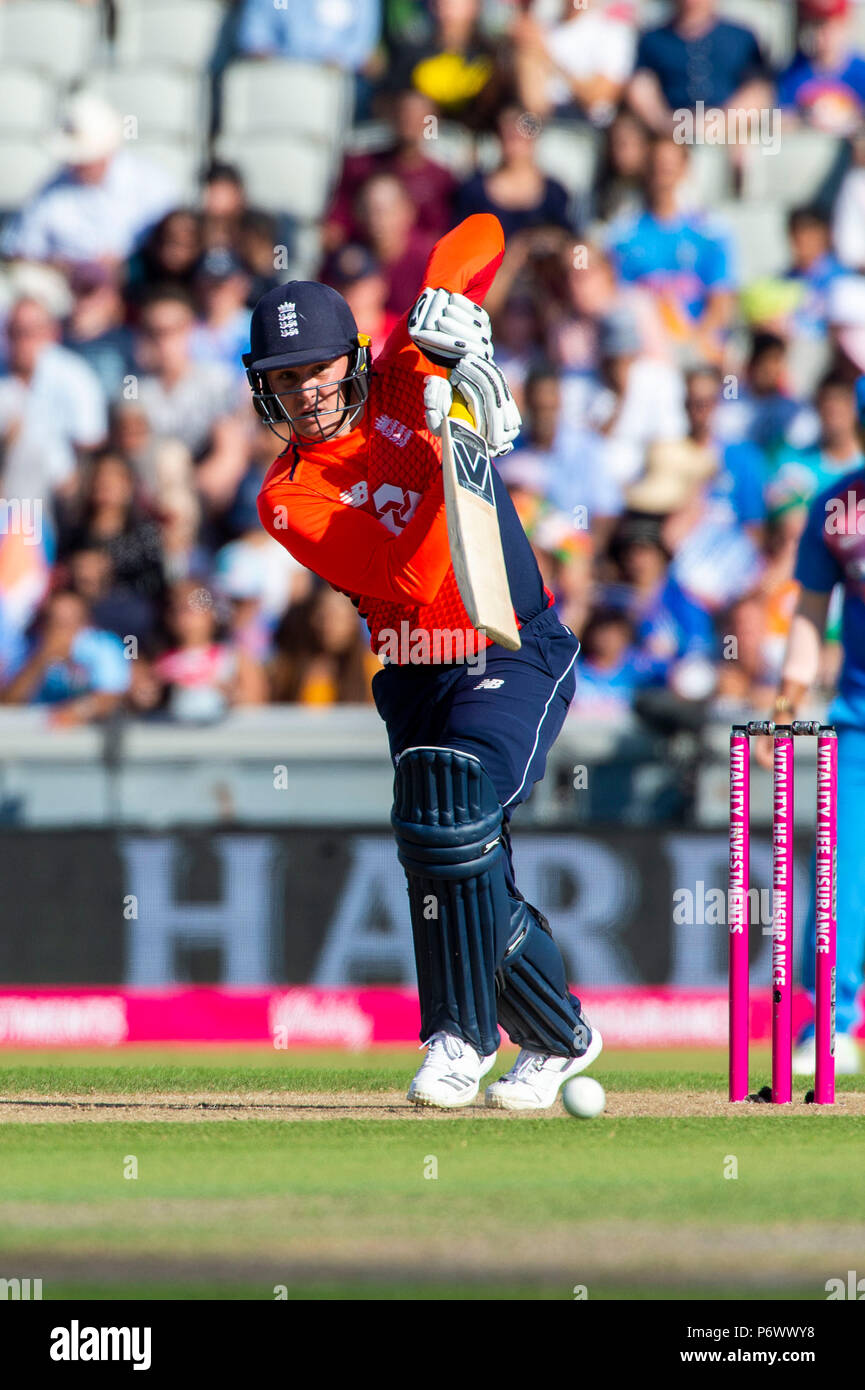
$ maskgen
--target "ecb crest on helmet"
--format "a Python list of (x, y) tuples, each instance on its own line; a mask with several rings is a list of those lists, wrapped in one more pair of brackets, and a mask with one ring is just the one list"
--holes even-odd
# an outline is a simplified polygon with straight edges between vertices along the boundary
[(295, 303), (286, 301), (278, 306), (279, 327), (281, 337), (297, 336), (299, 331), (298, 327)]

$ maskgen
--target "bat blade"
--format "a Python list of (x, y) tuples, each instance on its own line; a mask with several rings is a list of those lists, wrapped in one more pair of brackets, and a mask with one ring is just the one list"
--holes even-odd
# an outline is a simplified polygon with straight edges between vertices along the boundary
[(444, 421), (442, 429), (442, 467), (449, 541), (453, 566), (461, 598), (473, 626), (486, 631), (493, 641), (510, 650), (519, 650), (521, 643), (511, 600), (501, 541), (493, 484), (493, 466), (485, 440), (467, 423), (464, 410), (460, 410), (456, 419), (453, 414)]

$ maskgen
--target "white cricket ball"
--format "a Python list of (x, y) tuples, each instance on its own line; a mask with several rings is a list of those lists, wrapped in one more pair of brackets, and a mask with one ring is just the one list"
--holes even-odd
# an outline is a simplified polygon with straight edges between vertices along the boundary
[(604, 1111), (606, 1096), (603, 1088), (594, 1078), (579, 1076), (567, 1081), (562, 1092), (562, 1099), (565, 1108), (572, 1116), (585, 1119), (594, 1118)]

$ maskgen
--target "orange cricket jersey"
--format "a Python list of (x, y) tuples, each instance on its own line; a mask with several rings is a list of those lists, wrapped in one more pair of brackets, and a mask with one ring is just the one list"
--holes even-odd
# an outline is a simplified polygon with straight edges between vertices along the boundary
[[(405, 313), (372, 366), (368, 401), (358, 424), (344, 436), (321, 442), (293, 441), (268, 470), (257, 502), (263, 526), (305, 566), (350, 597), (368, 623), (373, 651), (393, 650), (394, 634), (417, 634), (422, 648), (427, 637), (432, 661), (462, 659), (462, 653), (441, 646), (441, 632), (461, 633), (467, 657), (491, 642), (473, 628), (460, 597), (450, 558), (441, 470), (441, 441), (427, 429), (423, 402), (424, 378), (446, 372), (426, 358), (409, 338)], [(481, 304), (500, 264), (504, 244), (501, 226), (493, 215), (472, 215), (445, 236), (433, 248), (418, 295), (425, 285), (461, 293)], [(411, 659), (404, 652), (388, 658), (398, 663)]]

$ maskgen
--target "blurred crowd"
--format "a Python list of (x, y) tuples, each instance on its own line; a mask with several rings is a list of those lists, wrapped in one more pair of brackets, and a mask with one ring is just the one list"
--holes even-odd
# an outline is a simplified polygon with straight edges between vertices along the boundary
[[(792, 58), (778, 66), (760, 34), (721, 0), (676, 0), (667, 7), (605, 0), (313, 0), (307, 5), (240, 0), (226, 11), (205, 77), (213, 92), (207, 142), (213, 152), (225, 112), (224, 84), (233, 62), (293, 60), (346, 73), (354, 113), (315, 233), (311, 273), (340, 289), (377, 352), (418, 290), (433, 241), (471, 212), (495, 212), (506, 232), (506, 256), (488, 301), (498, 355), (523, 412), (522, 437), (500, 467), (561, 615), (583, 641), (573, 717), (616, 718), (635, 708), (646, 717), (687, 721), (693, 713), (761, 704), (775, 682), (796, 597), (793, 560), (810, 499), (862, 462), (853, 384), (865, 370), (865, 58), (855, 37), (865, 32), (856, 0), (789, 0)], [(75, 724), (125, 709), (140, 717), (209, 720), (238, 704), (367, 702), (377, 663), (352, 603), (317, 581), (262, 531), (254, 505), (261, 480), (279, 447), (253, 414), (241, 361), (256, 298), (294, 273), (293, 188), (280, 190), (280, 211), (256, 205), (239, 166), (211, 156), (192, 201), (124, 135), (124, 114), (85, 84), (67, 93), (50, 145), (55, 171), (22, 205), (8, 209), (0, 234), (0, 494), (7, 509), (0, 539), (0, 702), (50, 704), (57, 723)], [(741, 195), (757, 159), (777, 159), (785, 137), (808, 130), (833, 141), (834, 157), (806, 203), (785, 199), (785, 270), (755, 279), (742, 270), (751, 260), (697, 169), (698, 146), (715, 143), (733, 201)], [(548, 131), (597, 154), (585, 179), (558, 181), (539, 156)], [(750, 110), (735, 139), (710, 138), (708, 120)], [(838, 648), (829, 630), (821, 682), (831, 689)], [(451, 157), (446, 131), (473, 154), (468, 168)], [(109, 49), (115, 5), (101, 5)]]

